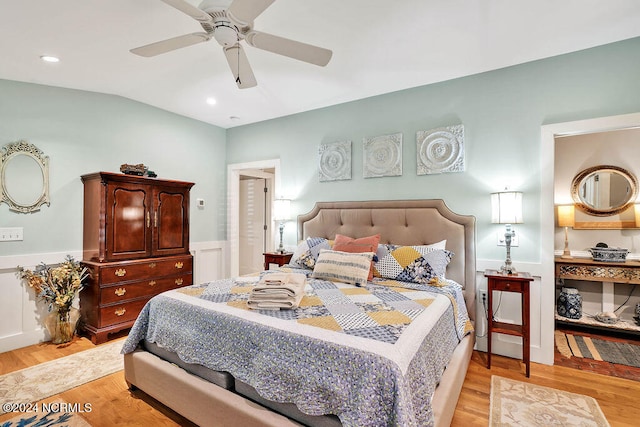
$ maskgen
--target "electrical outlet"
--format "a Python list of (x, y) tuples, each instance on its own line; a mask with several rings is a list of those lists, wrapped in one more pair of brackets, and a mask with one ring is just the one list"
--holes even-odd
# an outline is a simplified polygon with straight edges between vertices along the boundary
[(478, 295), (481, 303), (486, 303), (487, 299), (487, 291), (483, 289), (479, 289), (478, 291)]
[(0, 241), (23, 241), (23, 227), (12, 227), (10, 228), (0, 228)]

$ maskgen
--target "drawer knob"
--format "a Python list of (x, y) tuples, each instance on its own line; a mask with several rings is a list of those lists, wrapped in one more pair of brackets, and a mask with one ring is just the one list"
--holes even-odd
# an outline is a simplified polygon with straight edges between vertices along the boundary
[(115, 275), (119, 277), (122, 277), (126, 275), (126, 269), (122, 268), (121, 269), (117, 269), (115, 272)]
[(156, 285), (156, 281), (154, 280), (152, 280), (149, 282), (149, 287), (150, 285), (152, 287)]
[(510, 283), (506, 283), (506, 289), (510, 289), (511, 285)]
[(179, 278), (175, 279), (175, 284), (179, 286), (181, 286), (183, 284), (183, 280), (182, 278)]
[(175, 264), (175, 268), (178, 269), (182, 269), (183, 267), (183, 262), (176, 262)]
[(153, 262), (149, 264), (149, 268), (153, 269), (156, 268), (156, 264), (157, 263)]
[(116, 296), (121, 296), (125, 295), (126, 291), (126, 289), (124, 288), (117, 288), (114, 293), (115, 293)]
[(119, 316), (123, 316), (126, 312), (126, 308), (120, 308), (114, 311), (115, 315)]

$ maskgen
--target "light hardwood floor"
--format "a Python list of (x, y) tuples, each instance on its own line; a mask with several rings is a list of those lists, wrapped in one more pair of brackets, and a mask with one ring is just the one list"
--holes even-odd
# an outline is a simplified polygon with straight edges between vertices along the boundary
[[(597, 374), (560, 366), (549, 366), (532, 363), (530, 379), (525, 378), (523, 364), (518, 360), (493, 355), (491, 370), (486, 369), (486, 353), (474, 352), (457, 407), (452, 426), (487, 426), (489, 413), (490, 381), (492, 374), (591, 396), (596, 399), (612, 427), (640, 425), (640, 382)], [(50, 401), (57, 397), (69, 403), (91, 403), (92, 411), (82, 415), (94, 427), (111, 426), (194, 426), (189, 421), (150, 398), (140, 391), (132, 392), (128, 390), (122, 371), (44, 400)], [(0, 373), (7, 373), (94, 347), (88, 339), (76, 337), (70, 345), (60, 346), (44, 343), (0, 354)], [(0, 423), (11, 418), (17, 414), (0, 414)]]

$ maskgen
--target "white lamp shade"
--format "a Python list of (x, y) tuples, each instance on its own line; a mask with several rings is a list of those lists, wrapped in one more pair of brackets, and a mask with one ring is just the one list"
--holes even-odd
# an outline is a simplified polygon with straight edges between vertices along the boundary
[(558, 205), (557, 207), (557, 211), (558, 227), (575, 227), (575, 210), (574, 205)]
[(506, 192), (491, 193), (492, 213), (492, 223), (508, 224), (523, 223), (522, 205), (522, 192), (506, 191)]
[(290, 219), (290, 204), (291, 200), (287, 199), (275, 199), (274, 202), (274, 214), (273, 219), (276, 221), (285, 221)]

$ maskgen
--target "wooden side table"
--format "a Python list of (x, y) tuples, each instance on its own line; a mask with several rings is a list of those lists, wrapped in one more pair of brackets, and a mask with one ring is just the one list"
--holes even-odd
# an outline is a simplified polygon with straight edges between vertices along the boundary
[[(486, 270), (484, 275), (488, 280), (488, 328), (487, 335), (488, 343), (487, 368), (491, 367), (491, 359), (492, 333), (500, 333), (509, 335), (522, 337), (523, 345), (523, 359), (526, 369), (526, 377), (530, 377), (530, 298), (529, 283), (534, 280), (529, 273), (524, 272), (520, 272), (516, 274), (504, 274), (495, 270)], [(522, 321), (521, 325), (494, 321), (493, 316), (492, 297), (493, 291), (514, 292), (521, 294), (522, 308)]]
[(264, 264), (265, 270), (269, 270), (269, 267), (271, 263), (281, 266), (288, 263), (292, 257), (293, 253), (287, 252), (283, 253), (277, 252), (267, 252), (263, 253), (264, 257)]

